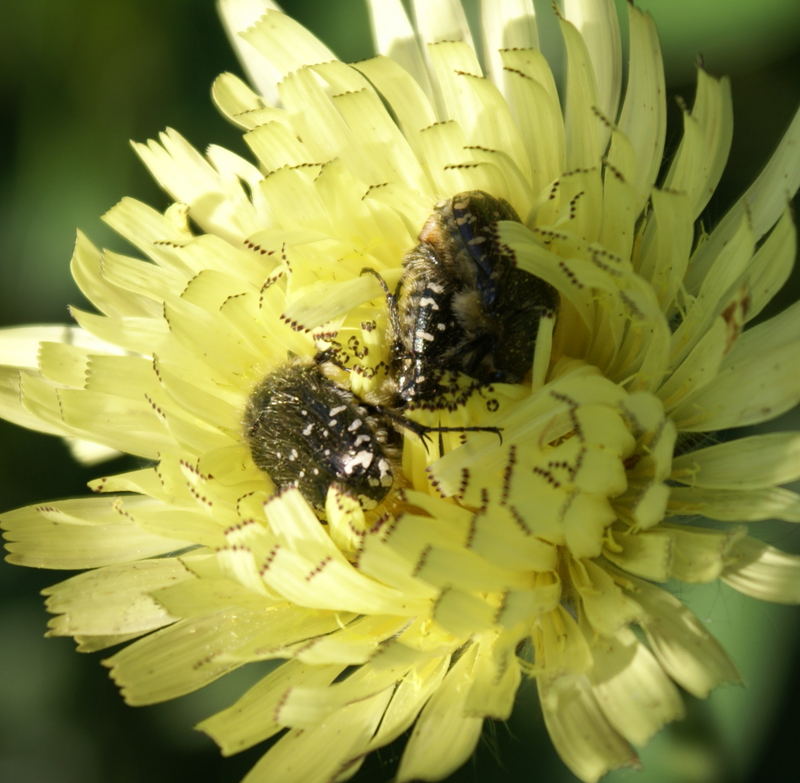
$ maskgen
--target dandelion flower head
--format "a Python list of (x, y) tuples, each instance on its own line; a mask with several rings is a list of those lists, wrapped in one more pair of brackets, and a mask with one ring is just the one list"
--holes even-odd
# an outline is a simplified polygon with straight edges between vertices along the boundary
[[(237, 701), (199, 725), (228, 755), (274, 738), (247, 781), (330, 781), (354, 776), (368, 754), (409, 731), (396, 780), (441, 780), (468, 760), (486, 719), (508, 719), (522, 679), (534, 677), (547, 730), (561, 759), (584, 782), (637, 760), (635, 749), (683, 711), (681, 689), (700, 698), (739, 675), (723, 648), (664, 584), (722, 581), (753, 598), (788, 603), (800, 602), (800, 559), (750, 537), (747, 524), (766, 519), (800, 522), (800, 498), (784, 486), (800, 477), (800, 434), (718, 434), (773, 419), (800, 402), (800, 304), (754, 326), (749, 325), (786, 281), (795, 257), (795, 232), (788, 205), (800, 182), (800, 114), (752, 186), (709, 232), (697, 223), (725, 168), (733, 131), (729, 83), (698, 69), (695, 103), (684, 110), (682, 140), (665, 164), (665, 77), (652, 18), (628, 5), (629, 51), (624, 62), (615, 5), (607, 0), (567, 0), (555, 10), (566, 54), (566, 82), (559, 86), (541, 49), (532, 2), (483, 2), (479, 30), (470, 30), (459, 2), (413, 2), (413, 24), (399, 0), (368, 2), (378, 57), (349, 65), (267, 0), (220, 0), (221, 14), (251, 82), (223, 73), (212, 87), (215, 104), (243, 132), (250, 159), (213, 145), (202, 155), (172, 129), (134, 149), (174, 203), (163, 213), (126, 197), (104, 217), (144, 258), (103, 251), (79, 234), (72, 262), (73, 277), (97, 312), (72, 309), (76, 326), (11, 328), (0, 336), (0, 413), (14, 423), (67, 438), (79, 458), (92, 463), (123, 452), (141, 458), (143, 467), (94, 480), (91, 496), (17, 509), (2, 515), (10, 561), (23, 565), (84, 571), (47, 589), (51, 634), (74, 636), (84, 652), (117, 648), (105, 662), (130, 705), (152, 704), (192, 692), (242, 666), (264, 666), (266, 675)], [(288, 367), (317, 368), (320, 355), (334, 356), (320, 385), (381, 411), (392, 360), (392, 311), (385, 294), (403, 283), (405, 259), (446, 204), (476, 191), (507, 204), (517, 218), (497, 222), (491, 239), (555, 298), (538, 316), (525, 373), (513, 382), (474, 384), (459, 376), (453, 404), (404, 404), (387, 421), (402, 434), (385, 492), (371, 504), (340, 483), (326, 484), (319, 503), (258, 464), (244, 422), (263, 383)]]

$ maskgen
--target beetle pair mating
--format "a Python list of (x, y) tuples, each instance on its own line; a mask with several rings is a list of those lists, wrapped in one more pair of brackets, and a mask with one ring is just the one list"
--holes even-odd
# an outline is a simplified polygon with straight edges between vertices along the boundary
[(517, 268), (512, 252), (498, 241), (497, 221), (520, 219), (509, 203), (480, 191), (469, 191), (437, 204), (419, 235), (419, 244), (405, 256), (401, 278), (393, 294), (378, 277), (386, 292), (389, 311), (390, 358), (386, 384), (388, 403), (379, 405), (363, 401), (325, 375), (323, 363), (290, 362), (267, 376), (251, 395), (244, 417), (245, 432), (255, 464), (269, 475), (278, 489), (293, 484), (316, 509), (323, 510), (329, 486), (336, 484), (355, 496), (366, 509), (381, 502), (394, 484), (395, 458), (400, 446), (400, 429), (409, 429), (424, 437), (429, 432), (486, 430), (491, 428), (427, 427), (404, 417), (408, 407), (442, 408), (455, 380), (462, 374), (473, 380), (473, 388), (494, 382), (519, 383), (530, 369), (540, 318), (555, 311), (558, 295), (549, 284)]

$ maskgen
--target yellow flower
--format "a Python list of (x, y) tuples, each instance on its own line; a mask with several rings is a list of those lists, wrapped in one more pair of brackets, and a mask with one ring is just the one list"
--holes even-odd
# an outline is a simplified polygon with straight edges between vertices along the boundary
[[(12, 563), (87, 571), (49, 588), (50, 634), (74, 636), (86, 652), (128, 643), (106, 661), (129, 704), (151, 704), (193, 691), (247, 663), (284, 660), (228, 709), (199, 724), (229, 754), (283, 733), (248, 776), (248, 781), (342, 781), (355, 773), (366, 755), (412, 728), (398, 771), (398, 781), (443, 779), (469, 757), (486, 718), (507, 719), (523, 676), (536, 678), (545, 721), (558, 753), (582, 781), (637, 760), (634, 748), (683, 712), (679, 686), (697, 697), (738, 676), (733, 663), (696, 617), (659, 583), (719, 580), (757, 599), (800, 602), (800, 559), (748, 537), (746, 524), (769, 518), (800, 521), (800, 498), (781, 486), (800, 477), (800, 434), (783, 431), (724, 440), (713, 433), (773, 419), (799, 402), (800, 306), (748, 328), (787, 277), (796, 251), (788, 201), (800, 182), (800, 114), (756, 182), (709, 234), (695, 226), (725, 167), (733, 126), (728, 82), (699, 70), (695, 106), (685, 112), (682, 143), (662, 171), (666, 119), (661, 55), (652, 20), (629, 5), (630, 51), (625, 90), (617, 19), (611, 2), (575, 0), (558, 17), (569, 64), (562, 98), (538, 45), (536, 20), (526, 2), (484, 3), (481, 64), (459, 3), (417, 3), (414, 28), (397, 0), (374, 0), (369, 4), (379, 56), (350, 66), (265, 0), (220, 0), (224, 18), (257, 93), (232, 74), (219, 76), (212, 94), (221, 111), (244, 130), (255, 164), (216, 146), (202, 156), (173, 130), (135, 149), (174, 202), (164, 214), (126, 198), (105, 216), (148, 260), (100, 251), (79, 235), (72, 263), (74, 278), (100, 314), (73, 309), (78, 326), (13, 328), (0, 337), (0, 413), (12, 422), (69, 438), (77, 455), (90, 462), (124, 451), (146, 461), (146, 467), (91, 482), (96, 495), (23, 508), (2, 515)], [(502, 439), (490, 432), (443, 432), (429, 445), (405, 429), (395, 486), (373, 510), (333, 483), (319, 514), (296, 488), (279, 491), (256, 465), (242, 422), (255, 389), (289, 360), (310, 366), (318, 352), (335, 348), (343, 365), (330, 381), (369, 402), (383, 395), (389, 352), (389, 315), (378, 277), (393, 289), (402, 275), (402, 262), (437, 203), (477, 189), (508, 201), (522, 219), (498, 225), (520, 268), (557, 289), (558, 318), (543, 316), (525, 382), (481, 387), (454, 409), (407, 406), (398, 413), (428, 426), (500, 428)]]

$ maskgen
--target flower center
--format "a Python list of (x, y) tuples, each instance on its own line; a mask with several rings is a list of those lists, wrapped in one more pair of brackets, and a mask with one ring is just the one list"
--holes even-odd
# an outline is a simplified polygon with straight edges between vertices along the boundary
[(503, 443), (483, 437), (455, 450), (431, 465), (428, 472), (440, 493), (458, 500), (462, 505), (486, 509), (487, 517), (506, 515), (525, 534), (564, 548), (575, 558), (597, 557), (606, 548), (616, 549), (615, 537), (649, 528), (663, 518), (669, 489), (663, 484), (669, 475), (675, 434), (658, 398), (646, 392), (631, 393), (601, 375), (595, 367), (572, 360), (562, 360), (555, 368), (552, 381), (531, 395), (502, 406), (492, 423), (503, 429)]

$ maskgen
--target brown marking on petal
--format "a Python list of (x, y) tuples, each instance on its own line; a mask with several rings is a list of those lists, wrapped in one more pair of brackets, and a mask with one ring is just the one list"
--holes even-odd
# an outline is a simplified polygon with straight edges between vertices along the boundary
[(750, 297), (749, 292), (744, 286), (741, 287), (736, 296), (722, 312), (721, 315), (726, 324), (727, 332), (726, 342), (724, 353), (728, 353), (739, 336), (743, 328), (750, 305)]
[(481, 74), (477, 74), (462, 70), (457, 70), (457, 69), (453, 71), (456, 75), (461, 76), (467, 77), (475, 79), (485, 80), (485, 77)]
[(391, 184), (388, 182), (382, 182), (369, 185), (367, 189), (361, 197), (362, 202), (370, 196), (373, 191), (389, 186)]
[(281, 545), (275, 544), (268, 553), (258, 572), (260, 576), (264, 576), (271, 566), (274, 561), (277, 554), (281, 548)]
[(620, 169), (613, 165), (608, 159), (604, 158), (603, 161), (604, 169), (608, 171), (620, 182), (625, 183), (626, 180)]
[(188, 280), (184, 287), (179, 295), (180, 298), (183, 298), (191, 287), (195, 281), (199, 279), (202, 273), (203, 272), (197, 272)]
[(267, 290), (282, 277), (284, 273), (284, 269), (280, 269), (268, 276), (259, 289), (259, 295), (258, 306), (259, 310), (263, 308), (264, 296)]
[(151, 361), (152, 366), (156, 377), (159, 382), (163, 385), (163, 380), (160, 369), (160, 361), (157, 355), (153, 354)]
[(235, 503), (235, 508), (237, 515), (241, 516), (241, 503), (246, 499), (256, 494), (256, 490), (252, 490), (238, 497)]
[(516, 446), (512, 444), (509, 448), (507, 462), (503, 474), (503, 480), (501, 492), (500, 504), (505, 505), (510, 495), (511, 481), (513, 476), (514, 468), (517, 462), (517, 451)]
[(470, 479), (470, 473), (468, 468), (464, 467), (461, 471), (461, 478), (458, 489), (456, 493), (458, 497), (463, 497), (469, 485)]
[(621, 291), (618, 294), (619, 298), (627, 308), (630, 313), (641, 320), (645, 320), (645, 315), (625, 292)]
[(493, 623), (496, 625), (500, 624), (501, 618), (507, 607), (508, 600), (509, 596), (509, 591), (505, 590), (502, 594), (497, 608), (494, 614), (493, 619)]
[(166, 416), (164, 411), (152, 398), (149, 393), (145, 393), (144, 396), (146, 400), (152, 409), (161, 420), (164, 421), (166, 420)]
[(519, 528), (524, 534), (529, 536), (532, 535), (532, 530), (530, 529), (520, 511), (513, 505), (508, 507), (509, 511), (513, 519)]
[(567, 278), (569, 282), (579, 289), (583, 289), (585, 286), (578, 278), (576, 274), (568, 267), (565, 261), (559, 259), (558, 263), (559, 267)]
[(323, 162), (304, 162), (281, 167), (282, 169), (285, 168), (289, 170), (299, 170), (315, 168), (323, 168), (327, 165), (328, 161)]
[(223, 301), (219, 306), (220, 313), (226, 305), (230, 302), (238, 298), (246, 296), (246, 292), (241, 292), (234, 294), (229, 294)]
[[(112, 504), (112, 509), (117, 513), (133, 522), (136, 521), (133, 515), (124, 508), (122, 504), (122, 499), (118, 497)], [(61, 510), (56, 507), (53, 509), (57, 511)]]
[(358, 94), (367, 94), (369, 91), (364, 87), (356, 89), (350, 90), (345, 90), (340, 92), (334, 93), (330, 96), (332, 100)]
[(577, 214), (578, 203), (583, 196), (585, 196), (585, 191), (580, 191), (573, 196), (569, 203), (569, 219), (571, 220), (576, 218)]
[(596, 105), (592, 105), (590, 109), (594, 116), (598, 119), (610, 130), (615, 130), (615, 126), (612, 122)]
[(555, 461), (548, 463), (551, 468), (556, 470), (560, 469), (565, 471), (570, 479), (574, 480), (583, 462), (583, 460), (587, 450), (583, 447), (575, 459), (575, 463), (572, 464), (565, 460)]
[(464, 145), (463, 149), (480, 151), (495, 154), (499, 153), (497, 149), (481, 145), (474, 144), (470, 145)]
[(480, 511), (475, 511), (471, 516), (465, 542), (465, 546), (468, 550), (472, 547), (477, 531), (479, 517), (484, 514)]
[(600, 259), (608, 258), (614, 261), (619, 261), (619, 258), (610, 253), (599, 248), (592, 248), (590, 259), (593, 265), (614, 277), (619, 278), (622, 276), (622, 271), (617, 267), (611, 265)]
[(187, 460), (182, 459), (178, 461), (181, 466), (205, 481), (213, 480), (214, 476), (209, 473), (204, 473), (200, 471), (198, 466), (187, 461)]
[(377, 524), (370, 528), (370, 533), (375, 533), (382, 529), (381, 536), (381, 541), (386, 542), (390, 537), (399, 524), (399, 517), (390, 517), (386, 519), (379, 519)]
[(423, 549), (412, 571), (412, 576), (417, 577), (421, 571), (424, 567), (428, 558), (433, 547), (430, 544)]
[(325, 569), (327, 565), (333, 561), (333, 557), (329, 555), (321, 560), (311, 571), (306, 574), (305, 579), (309, 583), (313, 578), (319, 574)]
[(292, 685), (285, 690), (276, 703), (273, 713), (273, 722), (280, 725), (280, 713), (286, 703), (293, 689)]
[(163, 247), (167, 247), (175, 249), (182, 249), (188, 246), (189, 242), (187, 241), (181, 242), (173, 240), (162, 239), (153, 241), (153, 246)]
[(583, 464), (587, 449), (584, 447), (580, 449), (576, 457), (574, 465), (569, 469), (570, 474), (572, 479), (574, 479)]
[(220, 655), (220, 650), (211, 652), (196, 661), (192, 665), (193, 670), (199, 670), (204, 667), (212, 663), (213, 663), (214, 659)]
[(187, 485), (190, 493), (194, 496), (197, 500), (210, 508), (214, 505), (212, 501), (206, 496), (202, 494), (191, 485)]
[(280, 320), (287, 324), (293, 331), (307, 333), (311, 332), (311, 327), (306, 326), (302, 324), (298, 321), (288, 316), (284, 313), (280, 313), (279, 316)]
[(443, 126), (449, 124), (455, 124), (455, 120), (441, 120), (433, 123), (420, 129), (421, 133), (431, 130), (439, 126)]
[[(527, 80), (531, 82), (536, 82), (530, 75), (519, 69), (507, 66), (503, 66), (503, 71), (520, 77)], [(527, 49), (513, 49), (502, 49), (497, 50), (501, 52), (506, 51), (532, 51)]]
[(328, 342), (332, 342), (334, 338), (338, 336), (338, 330), (328, 330), (326, 331), (318, 331), (313, 333), (312, 336), (314, 340)]
[(165, 479), (162, 473), (162, 467), (160, 463), (156, 463), (153, 467), (154, 472), (160, 483), (162, 488), (166, 488)]
[(534, 466), (532, 469), (533, 474), (543, 478), (548, 484), (557, 489), (562, 486), (561, 482), (548, 470), (539, 466)]
[(275, 252), (275, 250), (265, 248), (259, 244), (249, 239), (245, 239), (243, 242), (244, 246), (250, 250), (256, 252), (260, 255), (273, 255)]

